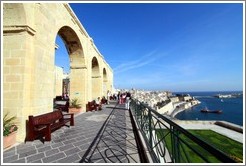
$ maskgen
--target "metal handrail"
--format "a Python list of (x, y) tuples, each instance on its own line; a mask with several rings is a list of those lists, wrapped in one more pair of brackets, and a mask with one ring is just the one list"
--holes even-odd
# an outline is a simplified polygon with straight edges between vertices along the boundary
[(168, 118), (154, 110), (148, 106), (134, 99), (132, 99), (130, 103), (130, 109), (140, 131), (143, 137), (153, 161), (158, 163), (163, 162), (181, 163), (186, 162), (203, 162), (207, 163), (212, 162), (233, 163), (237, 162), (224, 153), (206, 142), (195, 136)]

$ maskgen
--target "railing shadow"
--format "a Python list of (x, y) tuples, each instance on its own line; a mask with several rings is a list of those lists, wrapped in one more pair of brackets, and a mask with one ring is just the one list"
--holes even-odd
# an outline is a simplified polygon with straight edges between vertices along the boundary
[(82, 158), (80, 162), (83, 163), (136, 163), (140, 162), (137, 145), (136, 144), (130, 119), (129, 116), (129, 111), (118, 105), (116, 105), (113, 109), (107, 120), (105, 122), (100, 131)]

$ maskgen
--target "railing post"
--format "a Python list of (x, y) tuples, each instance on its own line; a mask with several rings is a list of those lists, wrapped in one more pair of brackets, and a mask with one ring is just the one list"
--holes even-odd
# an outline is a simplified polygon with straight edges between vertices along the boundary
[(150, 148), (153, 149), (153, 143), (152, 145), (153, 138), (152, 127), (151, 123), (152, 119), (152, 114), (150, 109), (148, 109), (148, 118), (149, 122), (148, 120), (149, 128), (149, 140)]
[(142, 117), (142, 111), (141, 104), (137, 107), (139, 107), (139, 111), (138, 114), (139, 112), (140, 122), (140, 127), (142, 131), (143, 129), (143, 124), (142, 120), (143, 122)]
[(171, 139), (172, 145), (171, 143), (172, 149), (172, 159), (174, 163), (180, 163), (180, 155), (179, 140), (179, 132), (174, 126), (170, 126), (171, 134)]

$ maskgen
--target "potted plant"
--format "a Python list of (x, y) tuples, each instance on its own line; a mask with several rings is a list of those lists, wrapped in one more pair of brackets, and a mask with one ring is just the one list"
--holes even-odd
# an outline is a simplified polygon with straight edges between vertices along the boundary
[(18, 126), (16, 124), (16, 118), (17, 120), (16, 116), (12, 116), (10, 117), (8, 112), (4, 115), (3, 120), (3, 143), (4, 149), (13, 145), (16, 143), (16, 135), (18, 128)]
[(76, 98), (75, 98), (71, 100), (70, 103), (69, 109), (69, 113), (76, 113), (81, 112), (81, 105), (80, 101)]

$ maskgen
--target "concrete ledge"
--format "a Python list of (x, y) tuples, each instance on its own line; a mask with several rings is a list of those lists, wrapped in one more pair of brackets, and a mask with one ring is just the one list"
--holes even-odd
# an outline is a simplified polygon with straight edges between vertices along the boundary
[(4, 26), (3, 28), (3, 32), (6, 33), (17, 33), (26, 31), (27, 32), (31, 35), (33, 35), (31, 36), (35, 35), (36, 31), (34, 29), (27, 25), (14, 25), (12, 26)]
[(243, 133), (243, 128), (242, 127), (235, 124), (230, 123), (225, 121), (217, 121), (213, 124), (218, 125), (222, 127), (224, 127), (237, 132), (242, 133)]
[(129, 109), (130, 114), (133, 128), (135, 132), (135, 135), (138, 146), (142, 146), (140, 147), (138, 147), (142, 154), (139, 154), (142, 160), (144, 157), (145, 162), (148, 163), (153, 163), (153, 160), (149, 151), (148, 147), (142, 134), (141, 131), (138, 126), (135, 118), (132, 113), (131, 109)]
[(187, 129), (200, 130), (211, 130), (218, 133), (228, 137), (229, 138), (230, 138), (241, 143), (243, 143), (243, 133), (233, 130), (230, 128), (226, 128), (225, 125), (223, 126), (215, 124), (217, 122), (224, 122), (221, 124), (226, 124), (230, 126), (234, 126), (235, 127), (244, 129), (240, 126), (226, 121), (201, 120), (174, 120), (174, 122), (181, 126), (183, 128), (187, 130)]

